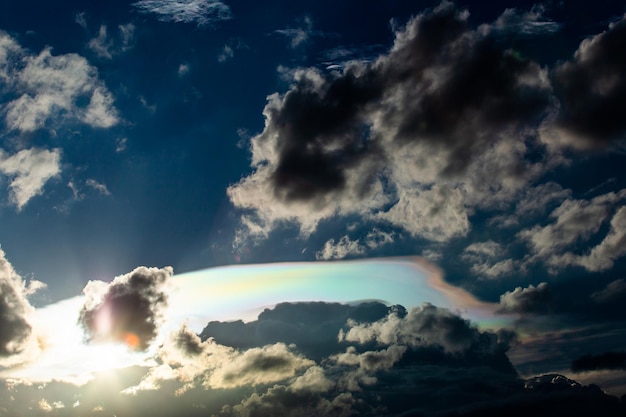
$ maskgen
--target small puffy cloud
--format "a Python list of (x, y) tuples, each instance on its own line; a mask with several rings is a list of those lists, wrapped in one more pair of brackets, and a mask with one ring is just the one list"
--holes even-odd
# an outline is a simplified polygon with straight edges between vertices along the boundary
[(408, 347), (397, 345), (391, 345), (386, 349), (378, 351), (367, 351), (363, 353), (358, 353), (355, 347), (352, 346), (346, 349), (345, 353), (335, 355), (330, 358), (339, 365), (357, 366), (366, 371), (376, 371), (389, 369), (400, 360), (406, 351)]
[(195, 23), (199, 26), (203, 26), (210, 25), (216, 22), (232, 19), (232, 15), (230, 9), (226, 4), (219, 0), (141, 0), (131, 4), (141, 12), (155, 14), (159, 16), (159, 20), (166, 21), (188, 23)]
[(14, 98), (6, 103), (3, 112), (7, 129), (23, 132), (33, 131), (48, 126), (54, 126), (63, 121), (79, 122), (98, 128), (108, 128), (118, 123), (119, 119), (117, 111), (113, 104), (114, 99), (104, 84), (99, 80), (97, 69), (89, 64), (86, 59), (76, 54), (52, 55), (51, 48), (45, 48), (37, 56), (23, 49), (6, 33), (0, 31), (0, 75), (9, 80), (6, 87)]
[(43, 149), (32, 148), (22, 150), (12, 155), (7, 155), (4, 151), (0, 150), (0, 173), (12, 179), (9, 184), (10, 192), (10, 201), (20, 210), (34, 197), (43, 193), (44, 185), (51, 179), (57, 176), (61, 170), (60, 161), (61, 153), (60, 149), (47, 150)]
[(526, 288), (518, 287), (512, 291), (508, 291), (500, 296), (500, 306), (497, 312), (506, 314), (508, 313), (525, 314), (529, 314), (546, 312), (549, 308), (552, 301), (552, 295), (547, 282), (542, 282), (536, 286), (530, 285)]
[(85, 301), (80, 312), (79, 323), (84, 329), (88, 340), (97, 342), (104, 341), (112, 341), (126, 343), (131, 349), (140, 350), (145, 350), (157, 335), (162, 319), (164, 309), (167, 305), (167, 288), (168, 280), (174, 272), (170, 266), (161, 269), (140, 267), (127, 274), (116, 277), (112, 282), (108, 284), (101, 281), (90, 281), (84, 289)]
[(471, 271), (476, 275), (480, 277), (491, 278), (496, 278), (502, 275), (510, 274), (514, 269), (517, 263), (511, 259), (497, 260), (502, 257), (503, 251), (501, 245), (491, 240), (488, 241), (472, 243), (464, 249), (461, 258), (466, 262), (471, 264)]
[(601, 290), (592, 293), (591, 298), (594, 302), (602, 304), (616, 302), (622, 300), (626, 300), (626, 279), (618, 279), (609, 283), (606, 287)]
[(626, 80), (623, 75), (626, 71), (626, 61), (622, 60), (623, 51), (626, 47), (626, 18), (622, 17), (619, 21), (611, 23), (607, 30), (582, 41), (574, 55), (574, 59), (558, 66), (553, 72), (552, 76), (556, 94), (560, 101), (560, 107), (553, 125), (547, 126), (542, 135), (547, 143), (551, 142), (585, 148), (601, 145), (613, 140), (623, 138), (626, 131), (626, 121), (623, 116), (623, 109), (626, 105)]
[(179, 77), (184, 77), (189, 74), (190, 70), (190, 68), (189, 64), (185, 63), (181, 63), (178, 68), (177, 72)]
[(386, 244), (392, 243), (394, 240), (393, 234), (385, 232), (375, 228), (367, 234), (364, 238), (353, 241), (347, 235), (342, 237), (337, 243), (333, 238), (326, 242), (321, 250), (316, 253), (316, 259), (321, 260), (342, 259), (348, 256), (356, 256), (365, 254), (369, 250), (375, 249)]
[(106, 196), (110, 196), (111, 194), (106, 185), (97, 181), (93, 179), (87, 179), (85, 183), (87, 186), (102, 194)]
[(26, 298), (29, 291), (21, 277), (17, 274), (12, 266), (5, 257), (5, 253), (0, 248), (0, 366), (10, 366), (25, 360), (38, 351), (38, 347), (31, 323), (30, 318), (34, 310)]

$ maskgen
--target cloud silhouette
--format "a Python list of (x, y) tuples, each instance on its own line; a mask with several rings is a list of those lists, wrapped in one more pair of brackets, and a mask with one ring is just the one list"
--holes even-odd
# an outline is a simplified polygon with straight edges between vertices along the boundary
[(160, 269), (154, 268), (139, 267), (129, 273), (117, 277), (109, 284), (99, 281), (90, 281), (83, 291), (86, 297), (85, 301), (80, 311), (79, 323), (85, 330), (87, 340), (95, 342), (110, 341), (126, 343), (131, 349), (145, 350), (156, 336), (162, 319), (163, 310), (167, 305), (167, 289), (166, 285), (173, 272), (171, 266)]

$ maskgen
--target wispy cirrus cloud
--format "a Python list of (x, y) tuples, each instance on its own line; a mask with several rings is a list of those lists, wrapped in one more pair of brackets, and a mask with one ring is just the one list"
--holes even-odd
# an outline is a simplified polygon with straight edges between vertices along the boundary
[(228, 5), (218, 0), (142, 0), (132, 4), (136, 8), (141, 12), (159, 15), (159, 20), (166, 21), (188, 23), (194, 23), (200, 26), (207, 26), (219, 21), (228, 20), (232, 18), (232, 14)]

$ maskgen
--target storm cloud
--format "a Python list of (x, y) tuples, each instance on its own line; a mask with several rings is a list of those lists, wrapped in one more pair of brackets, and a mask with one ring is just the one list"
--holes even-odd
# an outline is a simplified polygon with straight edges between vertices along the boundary
[(164, 309), (167, 305), (167, 286), (168, 280), (173, 274), (172, 267), (154, 268), (138, 267), (130, 273), (116, 277), (110, 284), (99, 281), (90, 281), (83, 291), (86, 297), (85, 301), (80, 311), (79, 324), (84, 328), (87, 340), (96, 342), (109, 341), (126, 343), (131, 349), (145, 350), (156, 336), (158, 332)]

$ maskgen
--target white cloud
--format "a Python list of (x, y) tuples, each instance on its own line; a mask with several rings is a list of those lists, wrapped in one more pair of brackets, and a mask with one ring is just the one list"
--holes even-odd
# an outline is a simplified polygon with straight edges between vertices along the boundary
[(365, 254), (368, 250), (372, 250), (386, 244), (392, 243), (394, 239), (392, 233), (387, 233), (375, 228), (371, 231), (362, 239), (352, 240), (346, 235), (337, 242), (333, 239), (328, 240), (322, 249), (316, 253), (316, 259), (321, 260), (342, 259), (348, 256), (361, 255)]
[(215, 22), (231, 19), (232, 15), (229, 7), (219, 0), (142, 0), (132, 4), (140, 11), (146, 13), (153, 13), (159, 15), (159, 19), (163, 21), (167, 21), (189, 23), (195, 23), (199, 26), (209, 25)]
[(91, 39), (88, 43), (88, 47), (99, 57), (103, 58), (112, 59), (112, 54), (111, 50), (113, 47), (113, 41), (107, 37), (107, 25), (101, 25), (99, 31), (98, 36)]
[(491, 278), (496, 278), (511, 273), (518, 263), (511, 259), (501, 259), (504, 251), (500, 244), (491, 240), (483, 242), (476, 242), (471, 244), (464, 249), (461, 258), (466, 262), (471, 264), (471, 271), (476, 275), (480, 277)]
[[(113, 104), (113, 97), (98, 77), (97, 69), (89, 64), (86, 59), (76, 54), (52, 55), (51, 48), (46, 48), (37, 55), (33, 55), (20, 48), (13, 39), (2, 33), (0, 37), (0, 75), (9, 80), (7, 87), (16, 98), (4, 104), (5, 121), (8, 129), (23, 132), (33, 131), (50, 125), (54, 127), (62, 121), (78, 121), (95, 127), (106, 128), (117, 124), (119, 120), (117, 112)], [(85, 109), (79, 102), (87, 98), (90, 102)]]
[(9, 184), (11, 201), (19, 211), (35, 196), (42, 194), (45, 183), (59, 174), (61, 170), (60, 163), (61, 152), (59, 149), (47, 150), (32, 148), (19, 151), (13, 155), (8, 156), (4, 151), (0, 150), (0, 172), (12, 179)]
[(185, 63), (181, 63), (178, 68), (178, 76), (182, 78), (188, 74), (190, 70), (190, 68), (189, 64)]

